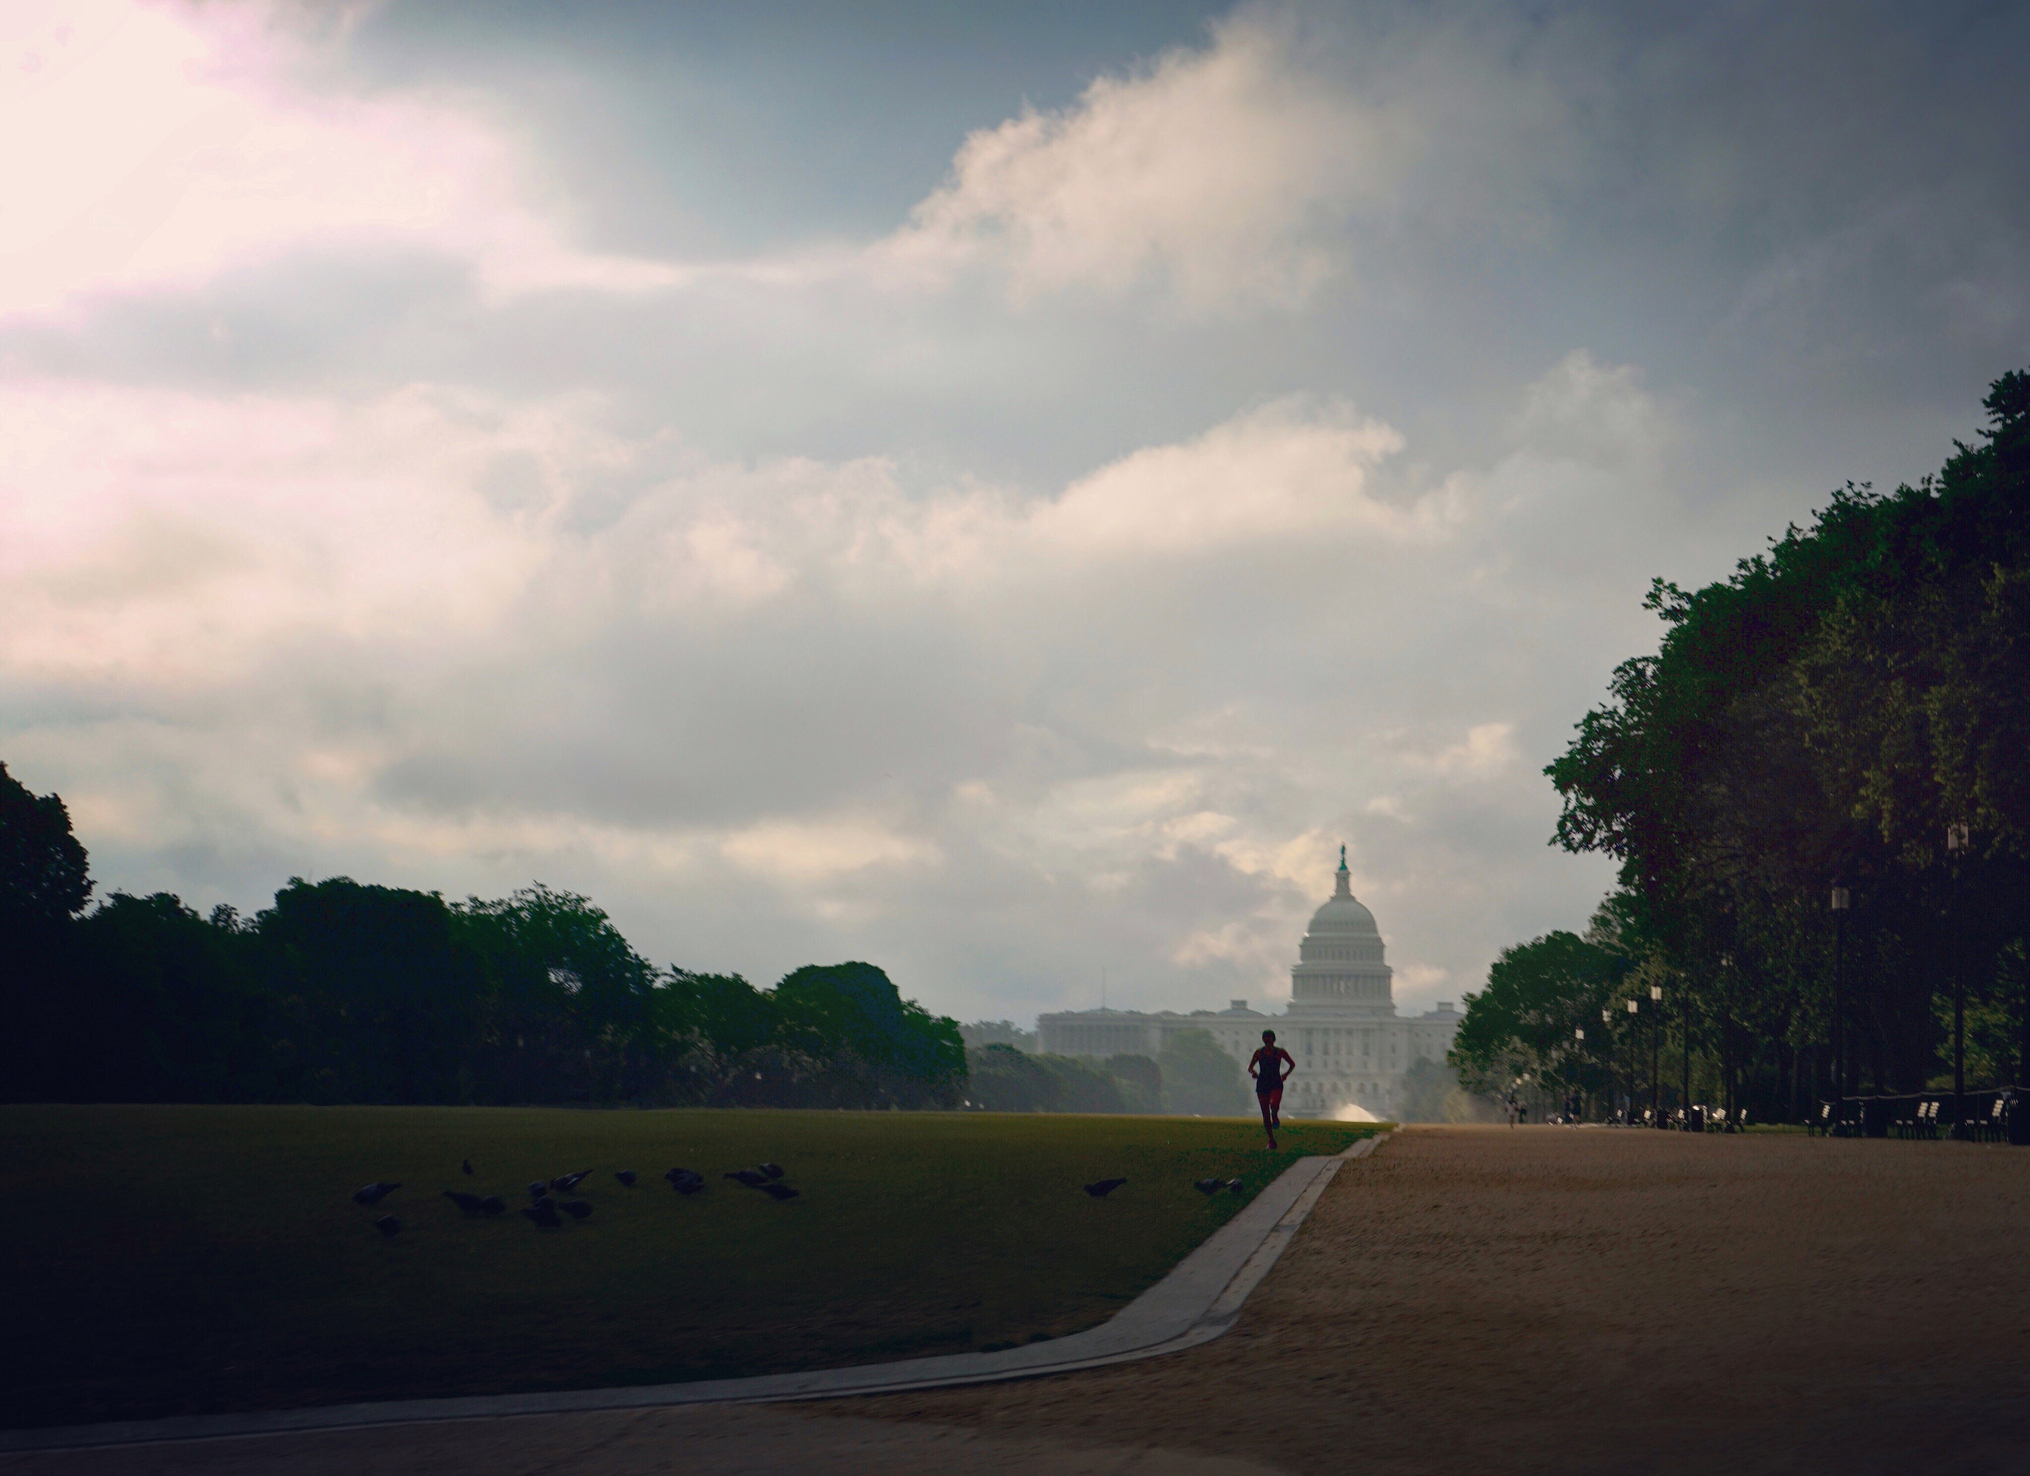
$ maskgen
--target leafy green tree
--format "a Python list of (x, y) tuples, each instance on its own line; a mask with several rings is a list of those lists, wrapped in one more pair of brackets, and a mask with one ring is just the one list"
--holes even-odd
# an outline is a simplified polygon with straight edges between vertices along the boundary
[(159, 893), (144, 898), (116, 892), (76, 925), (76, 975), (90, 999), (90, 1021), (66, 1078), (67, 1094), (89, 1100), (199, 1102), (271, 1099), (276, 1091), (267, 1036), (268, 1000), (259, 986), (254, 941), (228, 909), (207, 921), (171, 894)]
[(842, 1096), (841, 1105), (951, 1105), (966, 1074), (966, 1055), (956, 1020), (932, 1016), (913, 1001), (904, 1000), (884, 971), (868, 963), (852, 962), (829, 966), (804, 966), (782, 979), (774, 992), (786, 1046), (810, 1063), (810, 1076), (828, 1079), (828, 1093)]
[(1162, 1112), (1163, 1080), (1161, 1069), (1157, 1061), (1145, 1055), (1124, 1053), (1108, 1057), (1104, 1068), (1120, 1083), (1126, 1110), (1137, 1113), (1156, 1114)]
[(87, 851), (73, 834), (66, 805), (55, 793), (38, 797), (10, 775), (4, 762), (0, 762), (0, 929), (32, 923), (57, 923), (83, 910), (91, 891)]
[(1603, 1090), (1607, 1077), (1602, 1064), (1603, 1032), (1600, 1010), (1614, 997), (1631, 968), (1629, 957), (1599, 938), (1558, 931), (1504, 950), (1490, 969), (1486, 989), (1465, 995), (1466, 1009), (1447, 1060), (1472, 1090), (1504, 1095), (1521, 1077), (1534, 1080), (1555, 1099), (1574, 1089), (1591, 1094)]
[(470, 898), (450, 909), (454, 935), (483, 961), (485, 985), (478, 1026), (484, 1045), (478, 1068), (493, 1090), (513, 1100), (644, 1100), (662, 1087), (665, 1061), (656, 1030), (657, 971), (631, 947), (604, 911), (582, 896), (537, 884), (500, 900)]
[(1249, 1091), (1239, 1066), (1206, 1030), (1186, 1029), (1173, 1032), (1166, 1041), (1158, 1058), (1163, 1086), (1165, 1111), (1173, 1114), (1213, 1116), (1245, 1115), (1249, 1109)]
[(477, 1095), (469, 1068), (479, 1032), (474, 1005), (480, 994), (481, 958), (454, 935), (452, 912), (437, 894), (366, 885), (341, 877), (314, 884), (293, 877), (256, 920), (267, 987), (290, 1004), (295, 1026), (293, 1049), (304, 1090), (313, 1100), (412, 1103), (466, 1101)]
[[(1849, 484), (1806, 529), (1794, 527), (1725, 580), (1691, 593), (1658, 581), (1649, 602), (1668, 626), (1657, 655), (1625, 663), (1611, 679), (1608, 703), (1585, 716), (1568, 751), (1547, 770), (1565, 800), (1556, 838), (1569, 849), (1601, 851), (1621, 861), (1622, 904), (1679, 988), (1682, 1025), (1711, 1056), (1722, 1092), (1751, 1089), (1765, 1109), (1829, 1085), (1831, 934), (1825, 895), (1837, 883), (1854, 898), (1847, 940), (1850, 1077), (1881, 1088), (1915, 1088), (1935, 1074), (1942, 1037), (1934, 998), (1958, 975), (1991, 1037), (1994, 1012), (2014, 1009), (2015, 1070), (2030, 1051), (2030, 1012), (2015, 1003), (2004, 962), (2023, 937), (2030, 883), (2030, 653), (2030, 376), (2012, 372), (1992, 386), (1980, 445), (1962, 446), (1937, 477), (1885, 496)], [(1948, 825), (1966, 825), (1972, 849), (1949, 857), (1943, 844)], [(1984, 1069), (1999, 1076), (2000, 1059), (1984, 1049)]]

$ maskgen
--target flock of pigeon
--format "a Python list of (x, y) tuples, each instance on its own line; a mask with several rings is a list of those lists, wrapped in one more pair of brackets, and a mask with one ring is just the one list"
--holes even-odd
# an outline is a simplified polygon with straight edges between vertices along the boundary
[[(519, 1211), (540, 1229), (561, 1229), (564, 1215), (581, 1222), (592, 1216), (594, 1206), (580, 1197), (557, 1199), (552, 1195), (572, 1195), (592, 1171), (580, 1170), (526, 1186), (531, 1203)], [(782, 1182), (786, 1171), (770, 1161), (754, 1167), (725, 1172), (722, 1177), (765, 1194), (779, 1203), (797, 1198), (801, 1191)], [(447, 1189), (442, 1194), (468, 1217), (495, 1217), (507, 1212), (504, 1199)], [(687, 1198), (704, 1190), (707, 1181), (695, 1170), (675, 1166), (662, 1175), (676, 1193)], [(391, 1194), (404, 1186), (399, 1182), (376, 1181), (360, 1187), (353, 1195), (354, 1203), (375, 1209)], [(1206, 1178), (1195, 1181), (1193, 1187), (1210, 1199), (1222, 1192), (1244, 1194), (1243, 1180)], [(1108, 1178), (1083, 1185), (1085, 1194), (1102, 1200), (1128, 1182), (1125, 1178)], [(384, 1237), (392, 1238), (403, 1230), (402, 1222), (390, 1213), (371, 1222)], [(635, 1188), (638, 1176), (632, 1169), (616, 1170), (614, 1177), (626, 1190)], [(469, 1158), (461, 1163), (461, 1172), (470, 1177), (475, 1172)]]
[[(582, 1223), (593, 1214), (593, 1205), (574, 1193), (592, 1171), (583, 1169), (553, 1179), (532, 1181), (527, 1187), (530, 1203), (518, 1211), (539, 1228), (552, 1230), (562, 1228), (565, 1215)], [(800, 1191), (782, 1182), (786, 1171), (774, 1163), (762, 1163), (755, 1168), (727, 1172), (723, 1177), (760, 1191), (779, 1202), (799, 1198)], [(495, 1217), (505, 1213), (508, 1205), (501, 1197), (445, 1189), (442, 1195), (468, 1217)], [(662, 1175), (676, 1193), (687, 1198), (706, 1188), (705, 1178), (695, 1170), (675, 1166)], [(400, 1182), (376, 1181), (360, 1187), (352, 1196), (355, 1203), (367, 1208), (378, 1208), (389, 1195), (405, 1186)], [(391, 1238), (402, 1232), (402, 1222), (392, 1214), (383, 1214), (371, 1223), (385, 1237)], [(612, 1175), (624, 1189), (633, 1190), (639, 1177), (632, 1169), (621, 1169)], [(462, 1174), (473, 1176), (475, 1171), (469, 1158), (461, 1163)]]

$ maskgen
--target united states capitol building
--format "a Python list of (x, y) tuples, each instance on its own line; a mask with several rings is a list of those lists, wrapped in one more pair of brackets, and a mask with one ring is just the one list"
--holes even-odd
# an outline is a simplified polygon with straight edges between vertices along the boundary
[(1174, 1032), (1203, 1029), (1244, 1067), (1268, 1028), (1298, 1063), (1286, 1086), (1284, 1109), (1289, 1115), (1326, 1116), (1349, 1104), (1388, 1118), (1403, 1099), (1404, 1076), (1417, 1059), (1444, 1060), (1462, 1016), (1447, 1002), (1418, 1017), (1398, 1017), (1392, 996), (1392, 976), (1373, 914), (1353, 897), (1343, 846), (1333, 896), (1314, 913), (1292, 972), (1292, 1001), (1284, 1013), (1272, 1016), (1251, 1010), (1246, 1000), (1233, 1000), (1226, 1010), (1185, 1013), (1100, 1010), (1040, 1014), (1038, 1048), (1051, 1054), (1103, 1057), (1125, 1053), (1156, 1057)]

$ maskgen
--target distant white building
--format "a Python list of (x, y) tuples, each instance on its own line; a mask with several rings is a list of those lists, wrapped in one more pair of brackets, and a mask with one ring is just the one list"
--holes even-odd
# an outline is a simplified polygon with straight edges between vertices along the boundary
[(1184, 1013), (1096, 1010), (1044, 1014), (1038, 1017), (1040, 1048), (1048, 1053), (1100, 1057), (1121, 1054), (1158, 1055), (1171, 1035), (1180, 1030), (1204, 1030), (1243, 1066), (1260, 1043), (1261, 1030), (1272, 1028), (1298, 1064), (1286, 1087), (1285, 1110), (1293, 1115), (1328, 1116), (1347, 1104), (1389, 1118), (1403, 1100), (1404, 1076), (1419, 1058), (1443, 1062), (1462, 1016), (1447, 1002), (1418, 1017), (1398, 1017), (1393, 1003), (1392, 976), (1372, 913), (1352, 896), (1343, 846), (1333, 894), (1314, 914), (1292, 970), (1292, 1001), (1283, 1015), (1271, 1016), (1250, 1010), (1246, 1000), (1232, 1000), (1227, 1010)]

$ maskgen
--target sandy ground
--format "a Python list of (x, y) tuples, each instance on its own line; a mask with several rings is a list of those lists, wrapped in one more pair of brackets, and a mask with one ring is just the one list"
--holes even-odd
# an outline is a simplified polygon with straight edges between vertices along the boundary
[(639, 1472), (1173, 1472), (1186, 1476), (1256, 1473), (1822, 1473), (2030, 1472), (2030, 1151), (1983, 1145), (1673, 1135), (1599, 1129), (1416, 1128), (1343, 1171), (1229, 1336), (1180, 1356), (1031, 1382), (820, 1404), (549, 1417), (0, 1458), (3, 1476), (120, 1476), (225, 1471), (432, 1473)]

